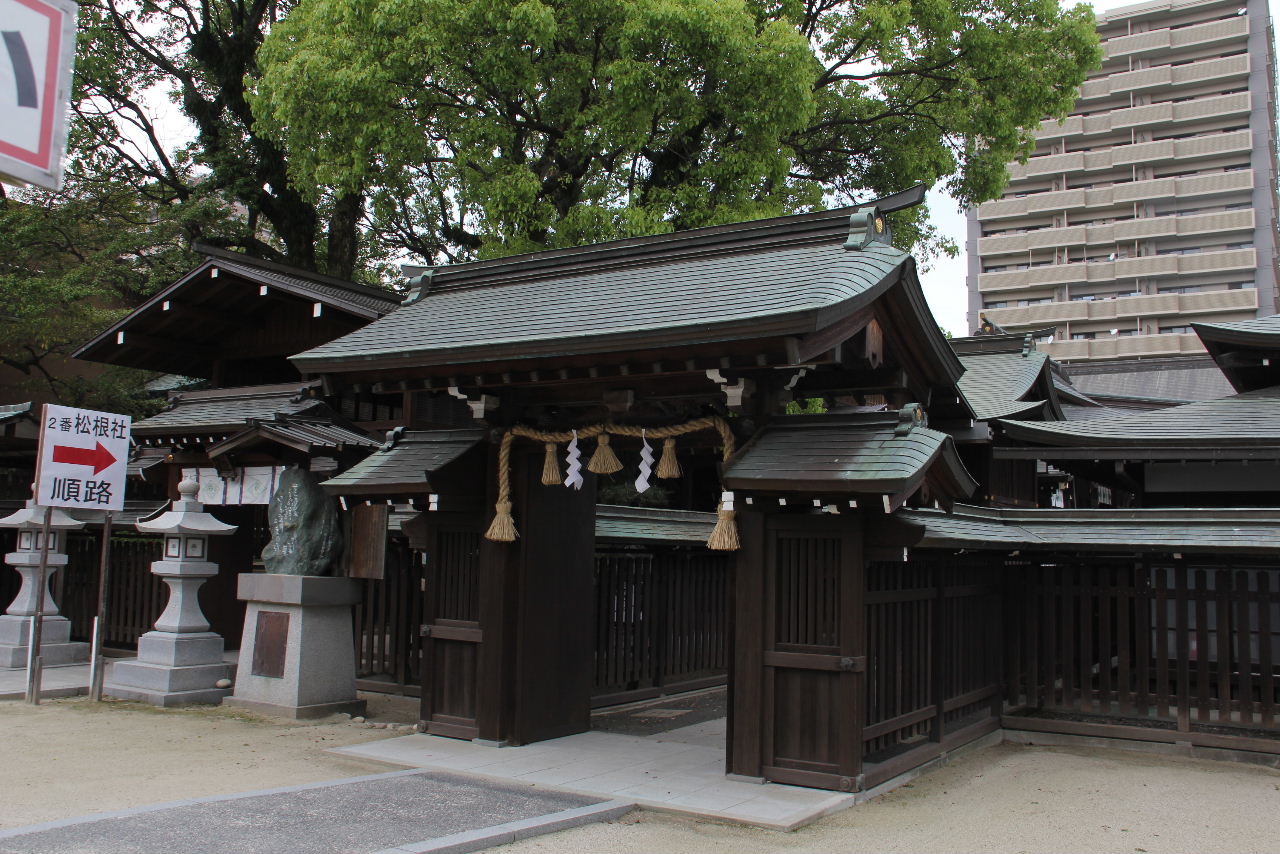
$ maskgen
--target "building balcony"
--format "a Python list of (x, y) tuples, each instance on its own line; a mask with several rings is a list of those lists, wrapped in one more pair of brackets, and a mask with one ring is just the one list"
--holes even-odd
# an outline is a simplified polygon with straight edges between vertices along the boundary
[(1143, 218), (1096, 225), (1043, 229), (1019, 234), (999, 235), (980, 238), (978, 244), (979, 255), (985, 259), (1007, 254), (1020, 254), (1036, 250), (1080, 246), (1106, 247), (1130, 241), (1161, 237), (1192, 236), (1199, 234), (1225, 234), (1253, 231), (1255, 223), (1254, 211), (1249, 209), (1185, 216), (1170, 216)]
[(1258, 295), (1255, 288), (1236, 289), (1184, 294), (1161, 294), (1121, 297), (1113, 299), (1045, 303), (1021, 307), (984, 309), (988, 318), (1012, 332), (1076, 322), (1099, 321), (1129, 321), (1130, 327), (1140, 318), (1179, 316), (1197, 320), (1199, 316), (1228, 312), (1254, 312), (1258, 306)]
[(1204, 60), (1180, 66), (1164, 66), (1117, 73), (1088, 80), (1081, 87), (1081, 100), (1088, 100), (1128, 92), (1136, 92), (1215, 80), (1247, 76), (1251, 67), (1248, 55)]
[(979, 291), (984, 294), (1004, 292), (1063, 284), (1110, 282), (1118, 279), (1227, 271), (1256, 268), (1256, 251), (1252, 248), (1181, 255), (1157, 255), (1118, 259), (1114, 261), (1094, 261), (1047, 265), (1020, 270), (980, 273), (979, 278)]
[(1048, 139), (1106, 134), (1117, 130), (1192, 121), (1239, 114), (1247, 115), (1251, 108), (1250, 92), (1213, 96), (1176, 103), (1170, 102), (1118, 109), (1087, 116), (1070, 116), (1061, 122), (1053, 119), (1045, 120), (1036, 135), (1038, 139)]
[(1207, 45), (1246, 37), (1249, 32), (1249, 21), (1245, 15), (1224, 20), (1207, 22), (1203, 24), (1177, 29), (1161, 29), (1108, 39), (1102, 44), (1107, 59), (1129, 56), (1160, 53), (1178, 49)]
[(1061, 361), (1069, 361), (1202, 354), (1206, 349), (1194, 333), (1166, 333), (1161, 334), (1107, 337), (1089, 340), (1075, 340), (1055, 341), (1038, 344), (1036, 348)]
[(1103, 208), (1119, 204), (1175, 197), (1190, 197), (1238, 191), (1251, 191), (1254, 183), (1253, 169), (1219, 172), (1176, 178), (1165, 178), (1116, 184), (1097, 188), (1075, 189), (1034, 194), (1019, 198), (1002, 199), (983, 203), (978, 207), (978, 218), (982, 221), (1019, 217), (1037, 213), (1058, 212), (1088, 208)]
[(1116, 167), (1155, 162), (1190, 162), (1196, 159), (1236, 152), (1246, 152), (1252, 149), (1252, 132), (1248, 129), (1229, 133), (1221, 133), (1179, 140), (1164, 140), (1116, 146), (1107, 150), (1048, 155), (1031, 158), (1026, 164), (1012, 163), (1007, 167), (1012, 181), (1048, 175), (1110, 170)]

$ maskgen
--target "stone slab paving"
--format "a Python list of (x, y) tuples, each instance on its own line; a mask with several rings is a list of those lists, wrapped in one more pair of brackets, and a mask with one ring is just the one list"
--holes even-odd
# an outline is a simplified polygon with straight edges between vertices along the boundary
[(634, 807), (631, 802), (548, 790), (524, 784), (481, 782), (454, 774), (405, 771), (166, 804), (0, 831), (0, 852), (7, 854), (307, 854), (459, 854), (589, 822), (619, 817)]
[(529, 783), (604, 799), (622, 799), (646, 807), (786, 830), (790, 830), (855, 804), (855, 796), (820, 790), (731, 779), (724, 774), (725, 720), (717, 719), (647, 737), (593, 731), (525, 746), (496, 748), (459, 740), (425, 735), (415, 735), (332, 749), (337, 753), (411, 767), (452, 771), (487, 779)]
[[(81, 664), (47, 667), (43, 668), (41, 675), (41, 699), (49, 699), (87, 694), (91, 667), (86, 663)], [(0, 700), (21, 700), (25, 698), (27, 675), (26, 668), (0, 668)]]

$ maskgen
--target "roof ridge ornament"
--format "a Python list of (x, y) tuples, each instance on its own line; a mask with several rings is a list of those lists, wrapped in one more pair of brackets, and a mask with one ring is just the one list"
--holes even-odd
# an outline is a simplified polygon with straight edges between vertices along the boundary
[(869, 205), (857, 209), (849, 218), (849, 237), (843, 246), (844, 250), (863, 250), (873, 243), (891, 244), (892, 232), (885, 216), (876, 205)]
[(414, 304), (428, 295), (431, 291), (431, 287), (437, 268), (433, 266), (427, 268), (419, 275), (408, 280), (409, 291), (403, 301), (402, 305), (406, 306)]
[(917, 427), (927, 427), (927, 415), (923, 406), (918, 403), (909, 403), (898, 411), (898, 423), (894, 430), (894, 436), (905, 436)]

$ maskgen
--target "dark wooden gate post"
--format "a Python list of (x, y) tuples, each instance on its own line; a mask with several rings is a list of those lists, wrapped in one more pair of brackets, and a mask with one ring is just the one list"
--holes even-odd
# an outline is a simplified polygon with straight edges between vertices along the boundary
[(510, 740), (521, 745), (589, 730), (594, 647), (593, 634), (596, 477), (584, 471), (584, 486), (579, 490), (541, 484), (542, 448), (513, 455), (514, 512), (521, 538), (511, 547), (516, 549), (516, 587), (514, 716)]
[(729, 630), (731, 641), (728, 689), (729, 696), (726, 747), (726, 771), (730, 773), (751, 777), (761, 777), (761, 758), (763, 710), (761, 697), (762, 679), (764, 571), (764, 515), (759, 511), (744, 510), (737, 513), (740, 547), (729, 587)]

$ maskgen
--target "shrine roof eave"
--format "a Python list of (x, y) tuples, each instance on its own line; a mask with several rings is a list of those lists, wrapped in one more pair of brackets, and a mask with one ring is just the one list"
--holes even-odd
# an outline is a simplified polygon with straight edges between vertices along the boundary
[[(1162, 449), (1186, 449), (1192, 454), (1186, 459), (1209, 458), (1216, 450), (1280, 447), (1280, 385), (1219, 399), (1195, 402), (1152, 411), (1060, 422), (999, 421), (1007, 437), (1028, 444), (1054, 446), (1066, 449), (1112, 449), (1115, 453), (1132, 454), (1135, 459)], [(1052, 450), (1044, 449), (1044, 459), (1052, 458)]]
[(928, 509), (903, 508), (894, 517), (918, 528), (918, 540), (910, 547), (1009, 551), (1013, 550), (1119, 552), (1156, 551), (1202, 553), (1238, 553), (1274, 555), (1276, 542), (1280, 539), (1280, 509), (1180, 508), (1067, 510), (1061, 509), (1034, 510), (989, 508), (958, 504), (949, 513)]
[[(247, 257), (240, 254), (197, 245), (197, 249), (207, 259), (76, 350), (73, 358), (169, 373), (199, 370), (208, 355), (200, 343), (200, 331), (209, 328), (210, 312), (220, 311), (219, 299), (209, 297), (211, 287), (228, 288), (233, 281), (269, 294), (283, 294), (290, 298), (317, 304), (364, 324), (396, 310), (402, 297), (396, 293)], [(148, 340), (159, 327), (184, 313), (191, 315), (190, 334), (178, 339)], [(199, 299), (187, 293), (198, 288)], [(234, 323), (235, 315), (230, 315), (224, 323)]]
[(927, 481), (942, 493), (936, 497), (947, 502), (971, 496), (978, 486), (961, 461), (952, 438), (944, 433), (908, 423), (901, 412), (854, 415), (789, 416), (772, 420), (723, 467), (722, 480), (727, 489), (748, 493), (787, 494), (807, 497), (871, 495), (886, 495), (893, 506), (901, 503)]
[(1190, 324), (1225, 377), (1237, 391), (1244, 392), (1274, 384), (1280, 376), (1280, 314), (1267, 317), (1235, 322), (1213, 323), (1198, 322)]

